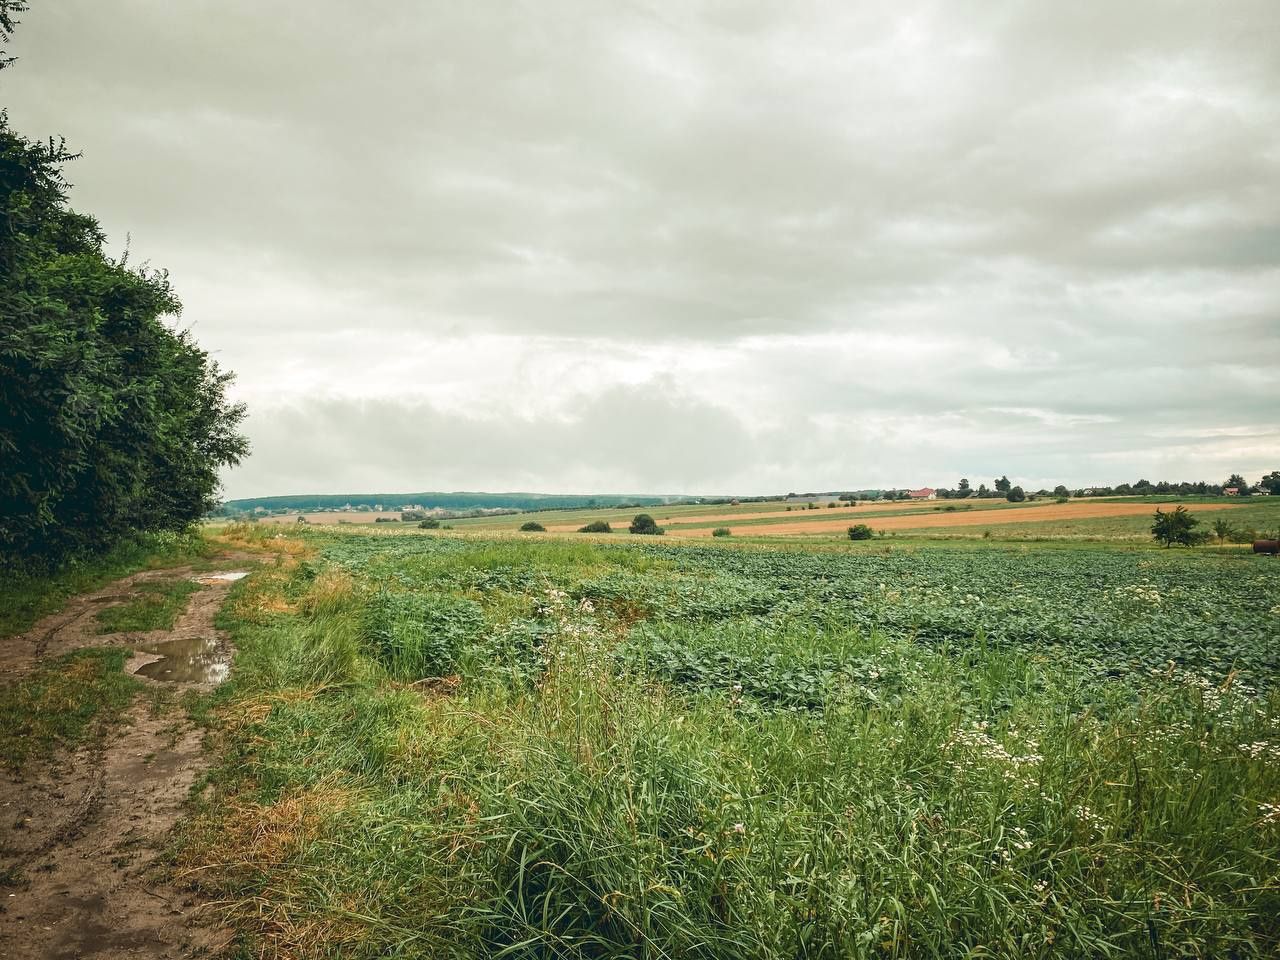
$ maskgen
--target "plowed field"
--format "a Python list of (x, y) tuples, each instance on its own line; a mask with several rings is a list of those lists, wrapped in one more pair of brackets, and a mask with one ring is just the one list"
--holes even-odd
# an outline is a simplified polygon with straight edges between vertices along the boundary
[[(916, 515), (876, 517), (867, 510), (866, 521), (876, 530), (903, 530), (929, 528), (962, 527), (1031, 522), (1130, 516), (1153, 514), (1156, 508), (1171, 509), (1178, 504), (1079, 502), (1064, 504), (1031, 505), (1025, 508), (951, 513), (929, 511)], [(852, 510), (828, 511), (838, 516), (823, 516), (816, 519), (772, 524), (756, 524), (741, 527), (742, 535), (756, 536), (779, 535), (810, 535), (842, 531), (858, 520), (857, 507)], [(668, 536), (691, 537), (711, 536), (711, 528), (668, 530)], [(1238, 505), (1221, 503), (1207, 503), (1194, 506), (1195, 513), (1232, 509)], [(733, 517), (724, 517), (725, 525), (732, 527)]]

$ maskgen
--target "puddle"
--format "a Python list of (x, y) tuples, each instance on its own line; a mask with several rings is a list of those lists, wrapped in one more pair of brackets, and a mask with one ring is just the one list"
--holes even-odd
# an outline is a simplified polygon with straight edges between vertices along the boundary
[(197, 582), (205, 583), (237, 581), (249, 575), (247, 571), (232, 571), (219, 573), (209, 574), (196, 578)]
[(197, 637), (137, 645), (136, 650), (156, 655), (162, 658), (136, 669), (136, 674), (155, 680), (186, 683), (219, 684), (228, 677), (231, 663), (219, 653), (217, 640)]

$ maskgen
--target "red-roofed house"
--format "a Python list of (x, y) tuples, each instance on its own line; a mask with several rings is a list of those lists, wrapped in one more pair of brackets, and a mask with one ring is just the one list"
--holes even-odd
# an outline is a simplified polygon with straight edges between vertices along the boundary
[(915, 490), (909, 490), (908, 495), (913, 500), (931, 500), (936, 499), (936, 491), (932, 488), (923, 488)]

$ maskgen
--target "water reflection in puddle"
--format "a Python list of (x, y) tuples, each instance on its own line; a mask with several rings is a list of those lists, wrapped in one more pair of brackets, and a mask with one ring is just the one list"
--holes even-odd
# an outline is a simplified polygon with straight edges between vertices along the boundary
[(230, 663), (220, 654), (216, 640), (196, 637), (138, 645), (136, 650), (160, 656), (161, 659), (140, 667), (135, 673), (155, 680), (187, 683), (218, 684), (225, 680), (230, 671)]

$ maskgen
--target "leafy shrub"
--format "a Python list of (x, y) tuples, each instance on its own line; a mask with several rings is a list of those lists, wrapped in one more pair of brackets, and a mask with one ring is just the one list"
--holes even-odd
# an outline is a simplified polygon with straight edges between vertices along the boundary
[(1151, 530), (1154, 539), (1168, 547), (1174, 544), (1190, 546), (1207, 539), (1208, 534), (1199, 534), (1193, 529), (1200, 523), (1199, 518), (1195, 517), (1180, 504), (1173, 511), (1166, 513), (1157, 508)]
[(539, 521), (530, 520), (521, 525), (518, 529), (522, 532), (545, 532), (546, 528)]
[(612, 533), (611, 525), (607, 521), (597, 520), (589, 523), (578, 530), (579, 533)]
[(441, 525), (439, 520), (433, 517), (428, 517), (420, 522), (417, 526), (421, 529), (438, 529)]
[(248, 450), (247, 439), (237, 432), (245, 410), (225, 397), (230, 379), (186, 331), (175, 331), (169, 321), (182, 309), (165, 274), (109, 257), (98, 221), (67, 207), (68, 186), (60, 168), (75, 155), (55, 141), (29, 140), (14, 132), (0, 112), (0, 379), (0, 568), (54, 567), (73, 556), (105, 550), (142, 531), (182, 530), (216, 507), (219, 469), (238, 463)]
[(715, 529), (711, 532), (713, 537), (727, 537), (731, 536), (731, 529), (726, 527), (720, 527)]
[(1025, 491), (1019, 486), (1014, 486), (1006, 493), (1006, 501), (1013, 503), (1019, 503), (1024, 502), (1027, 498)]
[(1064, 504), (1069, 502), (1069, 498), (1065, 496), (1060, 496), (1055, 499), (1055, 503), (1060, 504)]
[(368, 604), (361, 640), (394, 679), (411, 681), (454, 673), (462, 647), (481, 636), (485, 624), (482, 607), (473, 601), (445, 594), (381, 592)]
[(849, 527), (847, 532), (849, 539), (854, 541), (871, 539), (874, 534), (872, 529), (868, 524), (860, 523)]
[(637, 535), (661, 535), (665, 532), (663, 528), (657, 525), (655, 521), (651, 515), (642, 513), (635, 516), (629, 528), (629, 533)]

